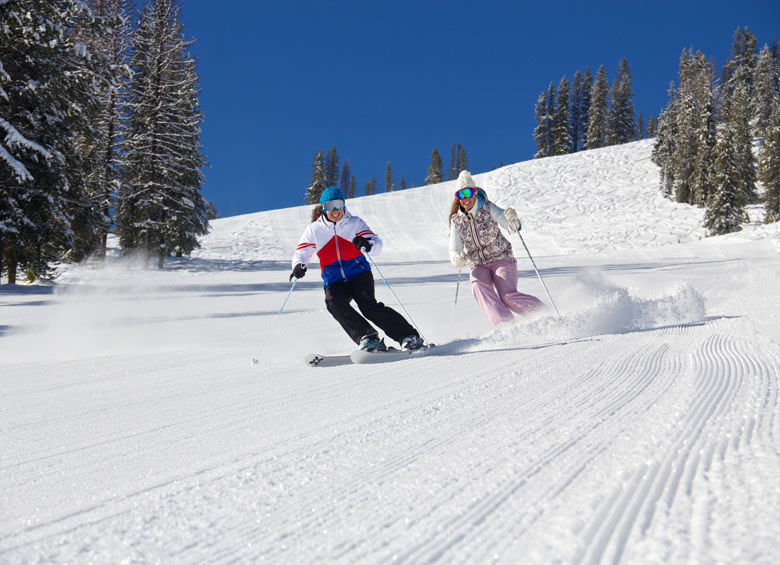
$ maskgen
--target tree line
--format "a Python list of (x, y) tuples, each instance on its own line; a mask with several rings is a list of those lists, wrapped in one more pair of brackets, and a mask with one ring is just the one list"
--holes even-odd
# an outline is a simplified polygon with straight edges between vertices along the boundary
[[(343, 166), (339, 166), (339, 157), (335, 144), (324, 155), (321, 149), (316, 150), (311, 166), (312, 171), (310, 182), (305, 191), (304, 202), (308, 204), (317, 203), (322, 192), (325, 188), (332, 186), (338, 186), (347, 198), (355, 198), (357, 181), (351, 171), (348, 159), (345, 157)], [(431, 163), (427, 170), (423, 185), (434, 184), (444, 181), (456, 179), (461, 171), (467, 169), (468, 161), (465, 148), (460, 143), (454, 143), (451, 148), (449, 166), (446, 179), (442, 170), (442, 161), (438, 149), (434, 147), (431, 157)], [(406, 179), (403, 175), (396, 186), (396, 176), (389, 161), (385, 165), (384, 184), (384, 192), (390, 192), (415, 187), (414, 183), (408, 188)], [(365, 181), (363, 188), (363, 195), (377, 194), (378, 187), (376, 175)]]
[(635, 119), (631, 73), (627, 60), (622, 58), (610, 89), (604, 65), (600, 66), (594, 78), (588, 66), (582, 73), (577, 69), (571, 82), (566, 76), (562, 77), (557, 87), (551, 82), (547, 90), (540, 93), (535, 106), (535, 118), (536, 126), (533, 133), (537, 148), (534, 158), (562, 155), (585, 150), (626, 143), (655, 135), (655, 119), (652, 115), (648, 120), (646, 130), (642, 113)]
[(147, 261), (155, 257), (161, 268), (166, 256), (188, 254), (198, 246), (197, 237), (208, 232), (208, 222), (217, 212), (201, 195), (202, 167), (207, 165), (200, 143), (202, 115), (198, 101), (200, 89), (194, 60), (188, 51), (193, 42), (184, 38), (176, 0), (147, 0), (131, 26), (131, 0), (7, 0), (0, 3), (0, 269), (13, 284), (21, 272), (30, 280), (46, 275), (57, 262), (105, 256), (109, 232), (116, 232), (122, 252), (139, 251)]
[[(706, 208), (704, 224), (710, 235), (737, 232), (747, 220), (746, 205), (763, 201), (766, 210), (765, 223), (780, 221), (780, 50), (776, 41), (758, 50), (756, 36), (746, 27), (735, 32), (730, 56), (724, 64), (718, 77), (713, 63), (700, 51), (684, 49), (680, 59), (677, 85), (669, 85), (669, 102), (659, 118), (656, 142), (653, 152), (653, 161), (661, 168), (661, 189), (664, 195), (677, 201)], [(763, 182), (763, 195), (758, 192), (758, 180)]]

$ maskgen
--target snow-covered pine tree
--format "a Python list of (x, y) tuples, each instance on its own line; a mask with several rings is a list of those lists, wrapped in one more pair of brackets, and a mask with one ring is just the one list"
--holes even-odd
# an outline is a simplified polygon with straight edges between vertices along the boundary
[(582, 87), (582, 75), (578, 69), (574, 75), (571, 86), (570, 103), (570, 121), (569, 128), (571, 139), (571, 152), (576, 152), (579, 150), (580, 142), (579, 136), (581, 128), (580, 122), (582, 109), (582, 98), (583, 94)]
[(592, 102), (592, 92), (594, 80), (589, 68), (587, 66), (582, 76), (581, 88), (580, 115), (577, 135), (578, 145), (575, 150), (578, 151), (586, 148), (587, 142), (587, 132), (591, 106)]
[(71, 160), (73, 164), (81, 163), (81, 174), (85, 187), (89, 205), (77, 210), (73, 258), (78, 260), (90, 254), (105, 258), (107, 237), (112, 221), (114, 198), (120, 179), (118, 144), (121, 138), (124, 122), (122, 113), (126, 105), (126, 84), (131, 75), (128, 64), (130, 33), (130, 9), (128, 0), (87, 0), (91, 10), (91, 16), (82, 18), (73, 30), (75, 40), (83, 42), (91, 54), (88, 67), (89, 77), (88, 85), (95, 90), (93, 95), (96, 101), (89, 120), (91, 127), (86, 135), (77, 137), (78, 149), (78, 159)]
[(658, 122), (654, 116), (650, 116), (647, 121), (646, 132), (646, 137), (649, 139), (654, 138), (656, 134), (657, 128), (656, 123)]
[(717, 140), (717, 111), (715, 105), (715, 94), (714, 71), (712, 63), (706, 59), (703, 53), (698, 51), (693, 61), (694, 68), (693, 85), (693, 95), (698, 116), (696, 128), (698, 132), (696, 143), (696, 163), (691, 184), (691, 191), (692, 203), (699, 206), (705, 206), (713, 183), (712, 178)]
[(743, 29), (738, 28), (735, 32), (730, 56), (724, 64), (722, 71), (719, 92), (720, 96), (719, 105), (722, 121), (730, 120), (733, 96), (740, 85), (749, 99), (753, 99), (755, 69), (757, 64), (757, 40), (748, 27)]
[(325, 187), (336, 186), (339, 180), (339, 159), (335, 145), (334, 144), (325, 156), (325, 164), (324, 175)]
[(441, 158), (436, 147), (434, 147), (432, 151), (430, 164), (427, 170), (427, 175), (425, 179), (425, 184), (427, 185), (440, 183), (443, 179), (441, 170), (442, 164)]
[(393, 174), (390, 161), (389, 160), (386, 164), (384, 181), (385, 185), (385, 192), (390, 192), (394, 191), (393, 178)]
[(307, 204), (313, 204), (318, 203), (321, 195), (326, 186), (325, 182), (324, 165), (324, 160), (322, 151), (318, 149), (315, 154), (312, 163), (312, 171), (310, 183), (306, 190), (304, 201)]
[(743, 192), (748, 202), (753, 202), (757, 199), (756, 188), (757, 173), (755, 157), (753, 153), (753, 138), (751, 124), (751, 100), (748, 94), (746, 86), (740, 84), (732, 94), (730, 101), (730, 110), (727, 125), (733, 133), (737, 164), (739, 169)]
[(0, 188), (0, 258), (9, 283), (15, 283), (20, 269), (32, 279), (47, 274), (53, 261), (60, 260), (73, 243), (73, 210), (87, 204), (80, 184), (76, 183), (68, 159), (76, 153), (75, 136), (87, 130), (85, 116), (91, 101), (84, 86), (84, 63), (88, 55), (83, 45), (74, 43), (69, 33), (73, 23), (85, 14), (86, 6), (77, 0), (19, 0), (0, 2)]
[(674, 158), (675, 150), (675, 142), (677, 123), (676, 115), (677, 109), (677, 94), (673, 84), (669, 86), (669, 101), (665, 109), (658, 118), (654, 144), (651, 156), (652, 161), (660, 168), (660, 185), (663, 195), (668, 198), (672, 198), (675, 182)]
[(606, 143), (610, 145), (622, 144), (636, 139), (634, 108), (632, 99), (633, 93), (631, 86), (631, 74), (626, 58), (621, 58), (617, 73), (614, 79), (611, 91), (611, 109), (608, 115), (608, 129)]
[(714, 178), (715, 183), (706, 207), (704, 225), (707, 229), (710, 236), (731, 233), (742, 230), (741, 225), (746, 219), (745, 206), (747, 201), (744, 194), (741, 168), (738, 162), (738, 149), (735, 143), (735, 134), (732, 128), (727, 126), (716, 148), (716, 172)]
[(199, 143), (202, 114), (198, 105), (199, 91), (194, 61), (187, 51), (192, 43), (184, 38), (179, 20), (179, 8), (174, 0), (153, 0), (144, 5), (135, 35), (132, 40), (133, 52), (131, 62), (134, 75), (129, 88), (129, 118), (123, 145), (123, 180), (118, 194), (116, 226), (123, 251), (140, 250), (147, 261), (155, 256), (161, 269), (165, 257), (174, 254), (187, 254), (197, 246), (197, 236), (207, 233), (206, 204), (200, 192), (203, 180), (201, 169), (206, 163)]
[(773, 112), (780, 104), (780, 64), (774, 52), (765, 44), (759, 55), (755, 71), (754, 84), (755, 92), (752, 109), (754, 124), (757, 135), (763, 137), (769, 134), (767, 130)]
[(550, 118), (547, 113), (547, 96), (546, 92), (541, 92), (537, 100), (535, 108), (535, 114), (536, 126), (533, 135), (536, 142), (537, 150), (533, 157), (535, 159), (542, 158), (550, 155), (550, 132), (549, 130)]
[(769, 119), (766, 129), (766, 133), (760, 155), (760, 169), (761, 179), (765, 187), (765, 207), (766, 211), (765, 222), (770, 223), (780, 221), (780, 105), (776, 105)]
[(588, 127), (587, 132), (586, 149), (592, 149), (606, 146), (606, 142), (609, 124), (609, 112), (608, 85), (606, 76), (603, 65), (598, 68), (591, 92), (591, 105), (588, 120)]
[(552, 120), (552, 155), (564, 155), (572, 152), (572, 140), (570, 132), (570, 125), (571, 119), (569, 102), (570, 90), (570, 84), (567, 77), (563, 76), (560, 81), (556, 93), (556, 105)]
[(672, 149), (672, 160), (671, 165), (674, 171), (674, 181), (672, 191), (677, 202), (694, 204), (692, 185), (695, 179), (699, 145), (699, 109), (696, 98), (695, 85), (696, 68), (691, 55), (686, 47), (682, 53), (679, 65), (679, 84), (676, 94), (675, 109), (674, 116), (676, 121)]

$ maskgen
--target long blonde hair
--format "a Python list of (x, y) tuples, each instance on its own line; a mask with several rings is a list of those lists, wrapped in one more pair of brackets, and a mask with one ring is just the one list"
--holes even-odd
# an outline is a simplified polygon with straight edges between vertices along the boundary
[(454, 200), (451, 205), (449, 216), (449, 224), (451, 225), (454, 217), (457, 215), (458, 211), (462, 209), (462, 207), (459, 200), (456, 195)]

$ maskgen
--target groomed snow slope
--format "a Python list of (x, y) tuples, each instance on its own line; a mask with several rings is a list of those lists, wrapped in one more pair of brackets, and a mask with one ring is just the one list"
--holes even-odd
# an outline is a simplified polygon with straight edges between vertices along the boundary
[[(169, 260), (164, 271), (148, 270), (114, 256), (105, 267), (64, 268), (56, 284), (0, 288), (0, 563), (230, 563), (234, 562), (443, 563), (773, 563), (780, 552), (780, 288), (780, 227), (755, 225), (728, 237), (704, 238), (702, 212), (660, 197), (657, 168), (650, 162), (650, 141), (513, 165), (475, 177), (497, 204), (516, 207), (523, 221), (523, 236), (560, 311), (493, 330), (447, 259), (447, 215), (453, 187), (451, 183), (350, 200), (347, 207), (368, 221), (386, 243), (377, 265), (426, 339), (438, 343), (441, 355), (378, 365), (310, 369), (301, 362), (305, 352), (346, 353), (352, 344), (326, 312), (315, 264), (288, 297), (289, 260), (311, 211), (304, 207), (220, 219), (192, 259)], [(521, 289), (549, 302), (518, 239), (514, 238)], [(400, 309), (393, 297), (376, 274), (378, 298)]]

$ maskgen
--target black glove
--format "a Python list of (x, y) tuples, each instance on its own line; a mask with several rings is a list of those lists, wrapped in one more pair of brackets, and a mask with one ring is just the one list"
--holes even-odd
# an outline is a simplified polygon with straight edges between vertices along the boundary
[(289, 279), (291, 282), (293, 278), (299, 279), (303, 277), (307, 271), (307, 267), (301, 263), (299, 263), (294, 267)]
[(372, 249), (373, 245), (368, 239), (362, 236), (357, 235), (352, 241), (356, 249), (360, 250), (364, 250), (368, 252)]

